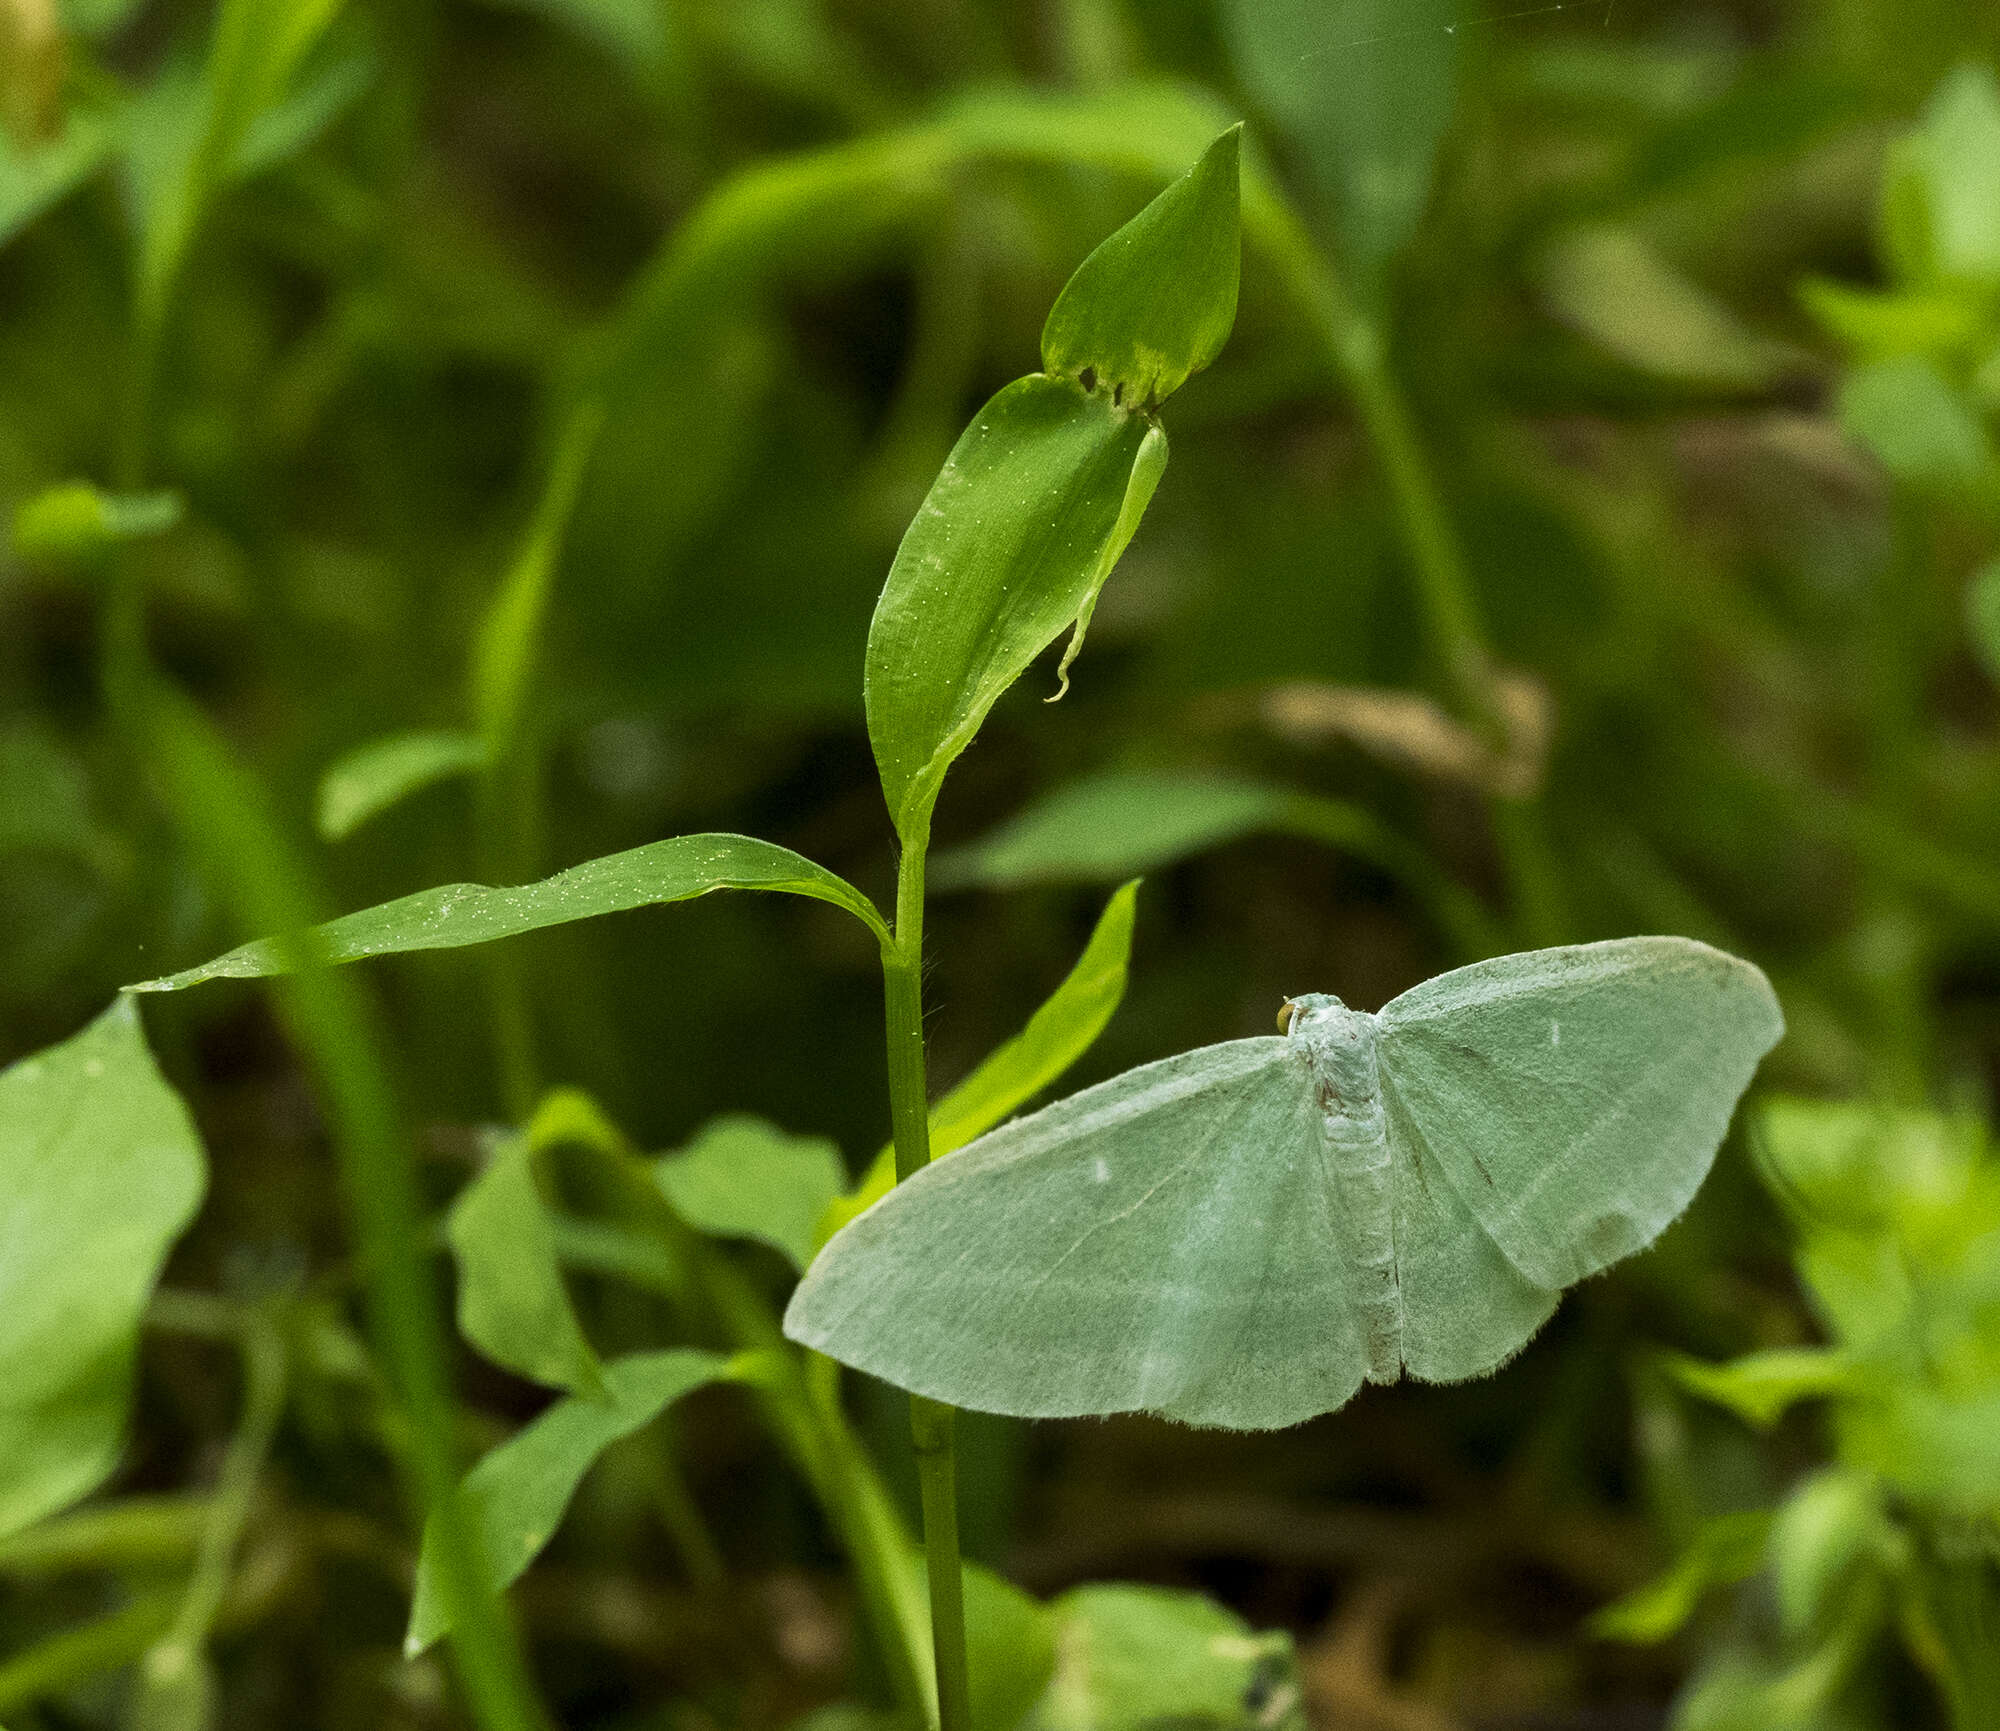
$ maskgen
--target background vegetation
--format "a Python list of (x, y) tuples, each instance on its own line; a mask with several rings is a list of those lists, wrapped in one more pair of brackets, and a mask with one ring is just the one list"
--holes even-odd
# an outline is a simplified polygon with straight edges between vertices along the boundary
[[(1034, 360), (1041, 319), (1075, 263), (1237, 114), (1252, 122), (1242, 307), (1229, 349), (1172, 406), (1173, 463), (1055, 708), (1053, 662), (1003, 701), (939, 805), (929, 1024), (937, 1092), (1018, 1029), (1082, 951), (1113, 883), (1144, 871), (1126, 1000), (1072, 1080), (1267, 1027), (1287, 992), (1327, 989), (1364, 1008), (1477, 953), (1657, 929), (1723, 943), (1771, 973), (1791, 1026), (1764, 1087), (1903, 1115), (1771, 1110), (1656, 1251), (1577, 1292), (1517, 1363), (1475, 1385), (1378, 1389), (1300, 1430), (1247, 1438), (1132, 1421), (960, 1426), (967, 1552), (1041, 1597), (1112, 1576), (1198, 1590), (1294, 1641), (1305, 1714), (1324, 1727), (1970, 1726), (2000, 1722), (2000, 1213), (1986, 1144), (2000, 1017), (2000, 13), (1958, 0), (1621, 0), (1493, 10), (1344, 0), (348, 0), (347, 5), (0, 0), (0, 492), (16, 531), (0, 563), (0, 1046), (10, 1058), (72, 1035), (126, 983), (191, 964), (273, 922), (229, 878), (249, 844), (192, 832), (120, 689), (134, 642), (226, 733), (341, 910), (461, 878), (511, 883), (659, 836), (736, 830), (790, 844), (886, 901), (896, 871), (858, 700), (866, 624), (900, 534), (969, 414)], [(119, 1724), (154, 1626), (116, 1620), (186, 1569), (257, 1407), (258, 1318), (283, 1294), (292, 1381), (260, 1440), (214, 1624), (220, 1726), (456, 1723), (443, 1665), (399, 1655), (415, 1548), (382, 1438), (349, 1398), (373, 1374), (346, 1319), (361, 1273), (317, 1096), (263, 995), (228, 987), (147, 1003), (147, 1034), (199, 1121), (212, 1176), (150, 1317), (122, 1465), (96, 1504), (0, 1542), (0, 1707), (16, 1730)], [(428, 1206), (438, 1214), (546, 1083), (584, 1089), (640, 1148), (674, 1149), (729, 1111), (835, 1141), (857, 1174), (887, 1134), (875, 956), (865, 932), (818, 903), (726, 896), (369, 969)], [(606, 1460), (514, 1602), (550, 1710), (571, 1726), (766, 1726), (885, 1689), (834, 1534), (739, 1389), (709, 1388)], [(547, 1396), (461, 1348), (467, 1456), (537, 1412)], [(589, 1277), (573, 1293), (601, 1348), (655, 1338), (653, 1301)], [(915, 1495), (899, 1403), (857, 1387), (850, 1402), (897, 1495)], [(1115, 1725), (1112, 1705), (1044, 1707), (1048, 1725)], [(781, 1297), (784, 1263), (748, 1247), (735, 1265)], [(1260, 1723), (1263, 1685), (1201, 1723)]]

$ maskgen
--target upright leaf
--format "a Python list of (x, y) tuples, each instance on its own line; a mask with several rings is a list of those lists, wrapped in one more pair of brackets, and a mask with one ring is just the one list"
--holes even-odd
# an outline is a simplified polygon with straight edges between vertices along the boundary
[(1226, 0), (1224, 15), (1232, 57), (1252, 96), (1296, 148), (1329, 206), (1347, 267), (1363, 291), (1378, 294), (1386, 267), (1412, 233), (1428, 199), (1437, 148), (1451, 118), (1454, 97), (1456, 0)]
[(554, 1230), (534, 1175), (535, 1141), (532, 1133), (506, 1136), (482, 1172), (460, 1195), (448, 1216), (447, 1235), (459, 1266), (458, 1319), (462, 1334), (487, 1357), (533, 1382), (594, 1396), (603, 1396), (603, 1372), (572, 1307), (561, 1273)]
[[(490, 1582), (497, 1591), (517, 1578), (553, 1536), (585, 1472), (610, 1444), (637, 1431), (684, 1393), (729, 1374), (730, 1361), (712, 1353), (679, 1348), (627, 1356), (604, 1366), (607, 1401), (565, 1398), (478, 1462), (466, 1478), (460, 1493), (479, 1539)], [(405, 1651), (414, 1657), (451, 1630), (450, 1617), (440, 1584), (433, 1521), (425, 1530)]]
[(185, 1106), (153, 1065), (131, 1000), (121, 999), (81, 1033), (0, 1073), (0, 1324), (0, 1535), (11, 1533), (89, 1493), (116, 1465), (130, 1402), (132, 1367), (139, 1324), (166, 1253), (198, 1207), (206, 1181), (202, 1148)]
[(1914, 191), (1920, 235), (1904, 237), (1927, 278), (2000, 284), (2000, 83), (1990, 69), (1969, 62), (1945, 80), (1927, 107), (1920, 128), (1898, 144), (1885, 190), (1892, 204), (1887, 219), (1894, 230), (1897, 197)]
[(708, 1122), (684, 1151), (660, 1158), (653, 1167), (656, 1182), (679, 1215), (698, 1231), (715, 1236), (752, 1238), (773, 1247), (802, 1272), (816, 1248), (818, 1222), (845, 1184), (846, 1172), (837, 1145), (827, 1139), (791, 1136), (764, 1119), (739, 1113)]
[[(1138, 883), (1124, 885), (1109, 901), (1075, 966), (1019, 1033), (996, 1050), (930, 1111), (930, 1143), (934, 1160), (972, 1141), (1059, 1079), (1096, 1040), (1121, 1002), (1127, 983)], [(814, 1255), (835, 1232), (891, 1190), (895, 1183), (894, 1150), (885, 1146), (854, 1191), (833, 1201), (822, 1213), (811, 1243)]]
[(924, 844), (941, 780), (1001, 695), (1064, 629), (1083, 618), (1135, 530), (1166, 463), (1166, 437), (1145, 417), (1073, 381), (1034, 374), (1007, 387), (985, 406), (962, 435), (901, 544), (870, 626), (864, 689), (869, 733), (891, 814), (906, 846)]
[(1239, 125), (1220, 135), (1193, 167), (1093, 251), (1073, 274), (1046, 320), (1041, 345), (1045, 370), (1112, 392), (1114, 400), (1152, 409), (1218, 356), (1234, 324), (1240, 273)]
[[(328, 922), (315, 930), (319, 953), (332, 964), (404, 952), (463, 947), (604, 914), (690, 899), (729, 888), (798, 894), (844, 907), (881, 939), (887, 930), (869, 899), (840, 878), (790, 850), (747, 837), (711, 834), (672, 838), (589, 862), (519, 889), (461, 883), (421, 892)], [(258, 978), (290, 971), (287, 947), (268, 939), (254, 942), (197, 967), (128, 988), (133, 991), (177, 990), (218, 978)]]

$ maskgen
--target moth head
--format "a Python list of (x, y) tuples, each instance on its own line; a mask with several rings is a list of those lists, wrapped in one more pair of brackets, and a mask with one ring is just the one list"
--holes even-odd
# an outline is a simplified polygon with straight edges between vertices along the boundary
[(1278, 1032), (1289, 1036), (1299, 1029), (1303, 1019), (1326, 1009), (1343, 1010), (1347, 1007), (1339, 998), (1330, 994), (1300, 994), (1286, 1000), (1278, 1013), (1277, 1022)]

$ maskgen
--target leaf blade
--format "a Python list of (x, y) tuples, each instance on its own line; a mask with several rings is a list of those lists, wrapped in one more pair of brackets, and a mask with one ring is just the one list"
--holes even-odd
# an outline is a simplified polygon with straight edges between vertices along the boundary
[(1234, 324), (1240, 276), (1240, 122), (1212, 142), (1194, 166), (1091, 252), (1070, 278), (1047, 318), (1040, 342), (1044, 368), (1051, 375), (1087, 378), (1119, 399), (1150, 407), (1163, 401), (1220, 353)]
[(709, 1236), (750, 1237), (775, 1249), (801, 1272), (815, 1251), (817, 1224), (845, 1185), (846, 1173), (837, 1145), (823, 1138), (791, 1136), (767, 1121), (742, 1113), (710, 1120), (684, 1150), (653, 1162), (654, 1179), (683, 1221)]
[(130, 1000), (119, 1000), (77, 1035), (0, 1072), (0, 1189), (8, 1197), (0, 1236), (0, 1448), (0, 1535), (11, 1533), (89, 1493), (116, 1465), (130, 1399), (131, 1368), (142, 1314), (168, 1249), (197, 1210), (206, 1184), (206, 1160), (188, 1111), (153, 1063)]
[[(608, 1403), (567, 1397), (480, 1460), (466, 1477), (459, 1491), (481, 1544), (489, 1578), (496, 1592), (513, 1582), (548, 1542), (587, 1470), (609, 1444), (637, 1431), (682, 1395), (729, 1374), (731, 1361), (712, 1353), (676, 1348), (626, 1356), (605, 1366)], [(450, 1616), (438, 1577), (433, 1520), (426, 1528), (404, 1652), (412, 1658), (451, 1630)]]
[[(1022, 1031), (1000, 1046), (931, 1110), (930, 1144), (934, 1160), (949, 1154), (985, 1132), (1061, 1077), (1094, 1043), (1122, 1001), (1127, 982), (1139, 884), (1136, 879), (1120, 888), (1104, 909), (1081, 956), (1052, 994), (1037, 1008)], [(842, 1227), (888, 1193), (895, 1183), (894, 1147), (884, 1147), (854, 1190), (835, 1199), (820, 1215), (812, 1248), (814, 1255)]]
[[(886, 942), (887, 929), (871, 901), (839, 877), (790, 850), (747, 837), (720, 833), (673, 838), (600, 858), (519, 889), (470, 884), (441, 886), (336, 919), (314, 929), (324, 961), (338, 964), (383, 955), (472, 945), (605, 914), (691, 899), (721, 890), (744, 889), (796, 894), (844, 908)], [(221, 978), (257, 978), (288, 972), (287, 951), (280, 942), (265, 938), (179, 973), (125, 988), (132, 992), (173, 991)]]
[(535, 1139), (531, 1133), (506, 1137), (483, 1171), (460, 1193), (447, 1216), (446, 1235), (460, 1268), (457, 1315), (460, 1332), (491, 1361), (541, 1385), (604, 1398), (603, 1369), (581, 1326), (563, 1283), (554, 1231), (534, 1173)]
[[(962, 435), (900, 545), (870, 626), (865, 686), (868, 729), (892, 817), (906, 846), (922, 842), (944, 773), (973, 737), (995, 702), (1096, 595), (1132, 533), (1164, 463), (1164, 437), (1144, 419), (1071, 381), (1038, 374), (1016, 381), (988, 402)], [(1156, 435), (1160, 441), (1142, 463), (1142, 448)]]

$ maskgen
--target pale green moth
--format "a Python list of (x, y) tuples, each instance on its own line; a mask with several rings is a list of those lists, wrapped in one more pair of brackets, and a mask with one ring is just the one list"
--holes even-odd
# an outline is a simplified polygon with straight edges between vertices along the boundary
[(1228, 1041), (1143, 1066), (995, 1130), (904, 1182), (832, 1239), (795, 1292), (784, 1322), (789, 1337), (894, 1384), (955, 1405), (1031, 1418), (1148, 1410), (1197, 1425), (1275, 1429), (1342, 1406), (1365, 1380), (1453, 1381), (1487, 1373), (1520, 1349), (1552, 1312), (1562, 1289), (1648, 1245), (1687, 1204), (1707, 1173), (1740, 1094), (1784, 1027), (1770, 984), (1756, 967), (1687, 938), (1643, 937), (1499, 957), (1428, 980), (1371, 1015), (1316, 993), (1287, 1004), (1280, 1036)]

